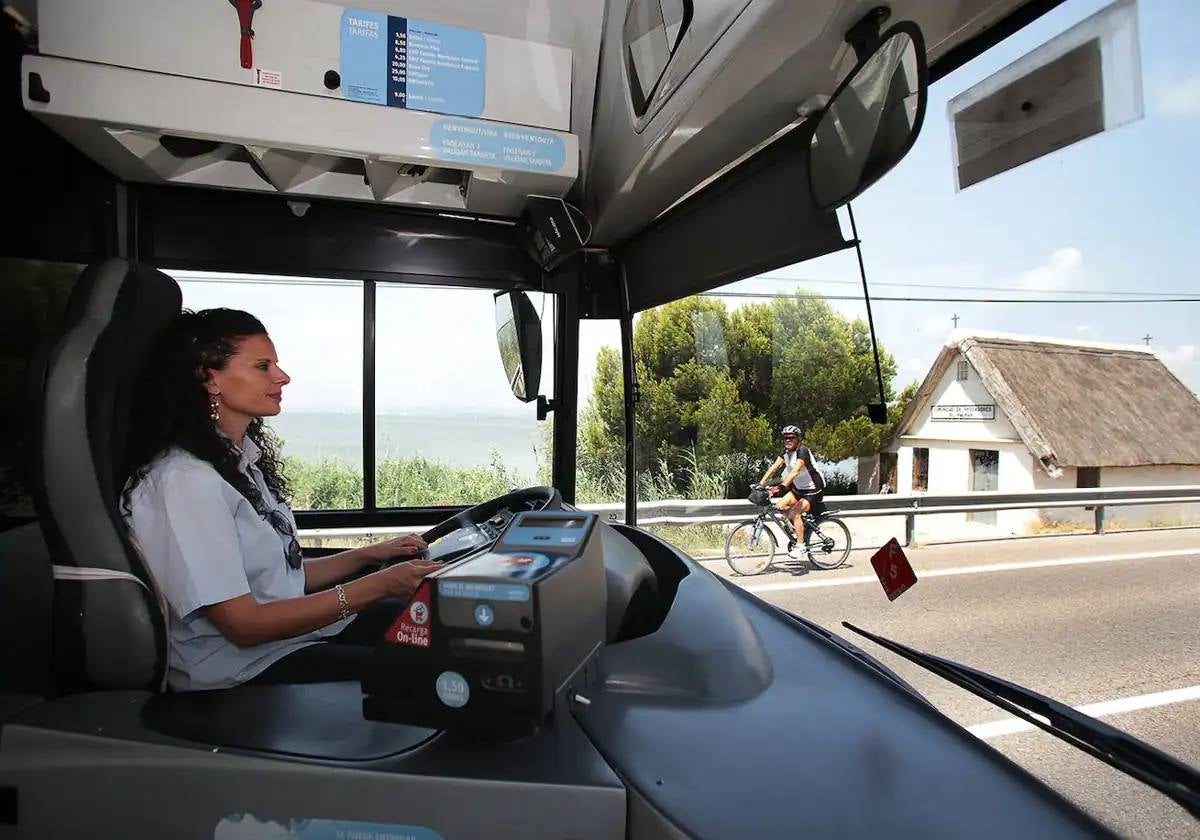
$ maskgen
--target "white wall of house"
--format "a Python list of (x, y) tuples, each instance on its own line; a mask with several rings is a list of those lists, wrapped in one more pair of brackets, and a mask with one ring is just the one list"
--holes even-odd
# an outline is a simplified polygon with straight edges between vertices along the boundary
[[(1101, 488), (1145, 487), (1200, 486), (1200, 466), (1139, 466), (1135, 467), (1109, 467), (1100, 469), (1100, 484)], [(1108, 507), (1106, 511), (1107, 521), (1113, 525), (1133, 527), (1187, 523), (1200, 524), (1200, 504), (1166, 504), (1162, 505), (1137, 505)], [(1090, 527), (1094, 524), (1094, 512), (1081, 508), (1059, 508), (1039, 510), (1039, 519), (1045, 522), (1064, 523)], [(1077, 487), (1077, 468), (1066, 466), (1060, 479), (1051, 479), (1039, 470), (1041, 476), (1035, 483), (1035, 489), (1068, 489)]]
[[(1086, 508), (1047, 508), (1036, 511), (1037, 518), (1029, 523), (1034, 527), (1038, 521), (1053, 524), (1072, 524), (1079, 527), (1092, 527), (1096, 520), (1096, 515)], [(1033, 484), (1034, 490), (1072, 490), (1079, 485), (1079, 470), (1072, 467), (1062, 467), (1062, 474), (1056, 479), (1051, 479), (1044, 469), (1039, 469)]]
[[(1100, 472), (1100, 487), (1158, 487), (1200, 485), (1200, 466), (1143, 466), (1123, 468), (1102, 468)], [(1138, 525), (1175, 524), (1182, 522), (1200, 522), (1200, 504), (1167, 504), (1150, 506), (1138, 505), (1107, 508), (1106, 514), (1110, 523), (1134, 526)]]
[[(998, 451), (997, 476), (997, 491), (1011, 493), (1029, 492), (1035, 488), (1035, 467), (1032, 457), (1024, 444), (1005, 441), (953, 441), (911, 440), (905, 437), (898, 452), (898, 492), (922, 494), (912, 489), (913, 449), (924, 446), (929, 452), (928, 489), (924, 492), (930, 495), (951, 495), (971, 492), (971, 449)], [(954, 536), (964, 531), (992, 526), (964, 513), (921, 516), (916, 521), (918, 535), (928, 539)], [(1037, 511), (997, 511), (993, 530), (999, 534), (1023, 534), (1037, 517)]]
[[(932, 398), (908, 432), (911, 437), (945, 440), (1019, 440), (1019, 434), (985, 387), (978, 374), (962, 354), (957, 354), (934, 391)], [(991, 420), (933, 420), (932, 408), (938, 406), (990, 406), (995, 407), (995, 418)], [(957, 373), (960, 362), (967, 362), (967, 380), (958, 380)]]

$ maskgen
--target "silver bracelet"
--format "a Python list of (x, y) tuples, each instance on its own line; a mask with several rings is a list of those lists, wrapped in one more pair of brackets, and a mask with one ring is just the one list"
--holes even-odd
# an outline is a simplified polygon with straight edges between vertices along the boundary
[(338, 584), (334, 587), (338, 595), (339, 615), (340, 619), (350, 618), (353, 614), (350, 607), (346, 594), (342, 585)]

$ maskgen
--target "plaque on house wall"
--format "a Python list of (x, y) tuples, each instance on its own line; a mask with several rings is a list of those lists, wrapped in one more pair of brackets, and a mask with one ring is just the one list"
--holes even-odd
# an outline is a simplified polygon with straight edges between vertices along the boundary
[(938, 421), (984, 420), (995, 420), (995, 404), (983, 404), (981, 405), (936, 405), (931, 407), (931, 420)]

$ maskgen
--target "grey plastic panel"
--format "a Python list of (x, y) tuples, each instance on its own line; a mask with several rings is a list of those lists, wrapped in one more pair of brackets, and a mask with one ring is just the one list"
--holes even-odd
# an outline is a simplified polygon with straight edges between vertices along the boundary
[(43, 694), (48, 693), (50, 682), (52, 612), (54, 583), (49, 552), (40, 528), (36, 522), (15, 528), (0, 534), (0, 656), (0, 692)]
[[(212, 840), (216, 826), (227, 817), (248, 817), (286, 827), (298, 820), (339, 820), (387, 826), (420, 826), (447, 840), (478, 838), (578, 838), (582, 840), (623, 837), (625, 828), (625, 791), (609, 772), (604, 783), (581, 783), (554, 748), (532, 756), (518, 746), (473, 748), (462, 745), (439, 748), (455, 760), (440, 763), (438, 745), (427, 746), (411, 770), (373, 766), (374, 772), (355, 772), (339, 766), (281, 761), (229, 753), (145, 743), (11, 724), (0, 731), (0, 785), (17, 785), (21, 820), (13, 836), (20, 838), (87, 837), (91, 840), (153, 837)], [(563, 748), (568, 755), (589, 747), (580, 735), (576, 749)], [(510, 761), (496, 762), (496, 752), (504, 752)], [(540, 772), (527, 772), (540, 763)]]
[(635, 790), (629, 790), (628, 795), (629, 814), (627, 835), (628, 840), (688, 840), (688, 836), (664, 817), (660, 812)]

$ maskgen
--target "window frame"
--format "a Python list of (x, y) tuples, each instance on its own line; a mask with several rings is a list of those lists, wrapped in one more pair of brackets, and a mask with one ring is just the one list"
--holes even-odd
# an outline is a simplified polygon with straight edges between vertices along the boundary
[(964, 359), (960, 359), (957, 363), (956, 372), (956, 381), (969, 381), (969, 376), (970, 366), (968, 361)]
[(1079, 466), (1076, 471), (1076, 488), (1099, 488), (1101, 479), (1101, 467), (1091, 467)]
[(658, 93), (664, 77), (687, 33), (693, 18), (693, 0), (679, 0), (683, 10), (683, 15), (674, 44), (669, 44), (666, 59), (653, 82), (648, 86), (643, 84), (637, 71), (628, 37), (628, 29), (635, 9), (641, 4), (653, 4), (657, 6), (660, 19), (662, 19), (664, 34), (667, 26), (665, 16), (662, 12), (661, 0), (630, 0), (627, 6), (625, 17), (622, 24), (621, 49), (630, 104), (637, 119), (645, 118)]
[[(376, 377), (376, 348), (378, 289), (380, 284), (408, 286), (440, 286), (508, 291), (515, 290), (540, 293), (553, 297), (554, 329), (556, 335), (553, 388), (556, 395), (564, 393), (564, 382), (571, 382), (576, 375), (559, 372), (564, 358), (578, 350), (578, 321), (571, 322), (576, 309), (575, 296), (569, 291), (555, 291), (508, 283), (489, 283), (448, 277), (403, 281), (360, 276), (356, 278), (337, 277), (332, 279), (356, 281), (362, 283), (362, 394), (361, 398), (362, 432), (362, 476), (363, 506), (359, 508), (296, 510), (295, 514), (300, 530), (334, 530), (354, 528), (417, 529), (439, 523), (471, 506), (465, 505), (398, 507), (380, 507), (377, 502)], [(550, 457), (553, 476), (552, 483), (562, 494), (564, 501), (574, 501), (575, 478), (573, 461), (569, 476), (562, 478), (557, 428)], [(555, 411), (556, 426), (560, 425), (573, 437), (576, 432), (574, 417), (568, 419), (565, 412)], [(297, 274), (294, 279), (300, 283), (305, 279)]]

